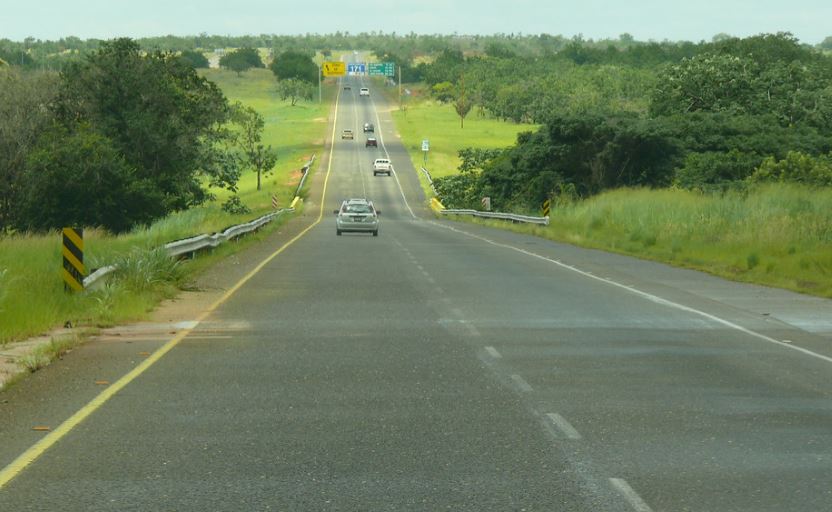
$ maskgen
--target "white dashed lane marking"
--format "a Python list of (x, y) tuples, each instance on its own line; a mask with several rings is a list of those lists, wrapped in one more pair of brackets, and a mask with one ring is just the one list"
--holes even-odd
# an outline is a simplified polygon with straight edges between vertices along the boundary
[(620, 492), (636, 512), (652, 512), (652, 510), (632, 488), (624, 479), (616, 478), (609, 478), (610, 482), (613, 487)]
[(486, 352), (493, 358), (498, 359), (502, 358), (502, 356), (495, 348), (491, 346), (486, 346), (488, 347), (485, 347)]
[(569, 439), (581, 439), (581, 436), (577, 430), (564, 418), (560, 415), (556, 413), (548, 413), (546, 415), (557, 428)]
[(531, 392), (534, 390), (529, 383), (518, 374), (511, 375), (511, 379), (515, 384), (520, 391), (525, 392)]

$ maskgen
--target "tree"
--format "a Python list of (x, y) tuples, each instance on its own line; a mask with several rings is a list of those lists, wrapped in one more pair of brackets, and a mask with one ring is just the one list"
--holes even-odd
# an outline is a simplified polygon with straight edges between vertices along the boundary
[(463, 93), (454, 103), (454, 108), (460, 119), (461, 124), (461, 128), (464, 128), (464, 119), (470, 111), (474, 103), (467, 99)]
[(155, 202), (147, 204), (149, 216), (142, 216), (135, 221), (141, 222), (204, 202), (210, 197), (202, 187), (202, 176), (207, 174), (213, 182), (233, 187), (234, 174), (226, 172), (228, 159), (222, 152), (220, 141), (227, 134), (222, 129), (229, 115), (228, 103), (216, 85), (197, 75), (194, 69), (172, 54), (159, 52), (145, 53), (129, 38), (102, 43), (101, 49), (68, 68), (63, 74), (55, 109), (58, 119), (69, 130), (78, 123), (87, 124), (111, 142), (112, 146), (135, 172), (135, 178), (153, 188), (155, 192), (147, 194)]
[(209, 62), (203, 53), (191, 50), (184, 50), (180, 55), (180, 59), (186, 62), (192, 67), (196, 69), (203, 68), (209, 68)]
[(0, 68), (0, 231), (13, 224), (19, 213), (18, 208), (26, 161), (44, 130), (52, 123), (53, 117), (50, 109), (58, 93), (58, 78), (54, 73), (26, 72), (19, 73), (15, 70)]
[(240, 129), (237, 139), (242, 152), (244, 165), (257, 173), (257, 191), (261, 190), (261, 175), (271, 172), (277, 160), (277, 154), (270, 144), (267, 148), (261, 143), (263, 130), (265, 125), (262, 117), (252, 108), (238, 103), (233, 106), (232, 120), (238, 125)]
[(113, 146), (111, 141), (98, 133), (89, 124), (81, 124), (72, 131), (60, 126), (53, 127), (42, 138), (38, 146), (29, 156), (22, 186), (21, 200), (17, 203), (21, 214), (17, 224), (21, 229), (34, 230), (58, 229), (65, 226), (100, 226), (116, 233), (127, 231), (136, 223), (147, 223), (164, 213), (159, 209), (161, 193), (146, 178), (142, 179)]
[(220, 66), (230, 69), (239, 75), (251, 68), (263, 68), (265, 67), (256, 49), (250, 48), (242, 48), (232, 52), (228, 53), (221, 58), (219, 62)]
[(295, 78), (316, 85), (319, 77), (319, 70), (312, 58), (302, 53), (294, 51), (286, 51), (275, 58), (270, 66), (271, 70), (279, 81)]
[(290, 78), (288, 79), (279, 80), (277, 84), (277, 92), (283, 100), (289, 99), (292, 106), (295, 106), (299, 99), (311, 100), (314, 95), (314, 86), (308, 82), (295, 78)]
[(828, 36), (818, 45), (821, 49), (830, 50), (832, 50), (832, 36)]

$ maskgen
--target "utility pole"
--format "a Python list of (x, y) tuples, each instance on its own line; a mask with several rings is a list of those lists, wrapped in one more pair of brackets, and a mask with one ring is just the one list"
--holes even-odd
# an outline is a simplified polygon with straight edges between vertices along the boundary
[(400, 106), (399, 104), (399, 109), (402, 110), (402, 104), (403, 100), (402, 93), (402, 79), (401, 70), (401, 66), (399, 63), (398, 68), (398, 75), (399, 81), (398, 79)]
[(318, 74), (318, 78), (319, 98), (319, 104), (322, 103), (322, 87), (321, 82), (322, 68), (320, 63), (318, 66), (319, 73)]

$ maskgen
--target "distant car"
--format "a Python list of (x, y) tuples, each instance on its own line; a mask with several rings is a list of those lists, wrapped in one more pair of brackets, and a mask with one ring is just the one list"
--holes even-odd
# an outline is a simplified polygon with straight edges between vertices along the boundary
[(378, 236), (379, 224), (378, 216), (382, 213), (375, 209), (372, 201), (362, 198), (347, 199), (343, 201), (340, 208), (335, 210), (336, 218), (336, 233), (339, 237), (344, 232), (369, 232), (374, 236)]
[(346, 90), (351, 90), (351, 86), (349, 85), (344, 85), (343, 89)]
[(386, 158), (376, 158), (373, 164), (373, 175), (376, 176), (379, 174), (385, 174), (388, 176), (390, 176), (393, 169), (392, 164), (390, 160)]
[(348, 139), (353, 140), (354, 138), (354, 134), (352, 130), (350, 129), (346, 129), (342, 131), (341, 139)]
[(360, 96), (369, 96), (370, 94), (369, 89), (365, 87), (361, 87), (359, 92)]
[(365, 147), (377, 147), (378, 145), (377, 139), (373, 137), (368, 137), (365, 143)]
[(363, 130), (365, 133), (370, 132), (374, 132), (374, 125), (371, 123), (365, 123), (363, 127)]

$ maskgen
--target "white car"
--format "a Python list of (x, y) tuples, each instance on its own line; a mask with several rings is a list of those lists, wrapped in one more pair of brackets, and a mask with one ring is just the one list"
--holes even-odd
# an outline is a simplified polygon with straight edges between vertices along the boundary
[(356, 198), (343, 201), (340, 209), (333, 210), (336, 216), (336, 234), (340, 236), (344, 232), (370, 232), (374, 236), (378, 236), (379, 221), (378, 217), (381, 212), (375, 209), (372, 201), (362, 198)]
[(385, 174), (388, 176), (390, 176), (393, 169), (392, 164), (390, 160), (386, 158), (376, 158), (373, 163), (373, 175), (376, 176), (379, 174)]
[(365, 87), (361, 87), (363, 88), (360, 88), (359, 95), (362, 96), (370, 96), (369, 89)]

